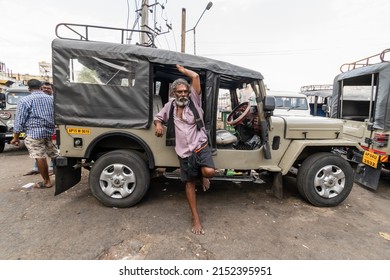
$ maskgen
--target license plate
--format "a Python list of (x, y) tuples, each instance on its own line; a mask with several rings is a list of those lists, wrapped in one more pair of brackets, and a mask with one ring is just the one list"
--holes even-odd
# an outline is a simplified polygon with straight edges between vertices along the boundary
[(365, 164), (374, 168), (377, 168), (378, 163), (379, 159), (379, 155), (376, 154), (368, 151), (365, 151), (363, 155), (362, 162)]
[[(5, 136), (8, 138), (13, 138), (13, 133), (7, 133)], [(24, 138), (25, 136), (25, 132), (24, 134), (23, 132), (19, 134), (19, 138)]]

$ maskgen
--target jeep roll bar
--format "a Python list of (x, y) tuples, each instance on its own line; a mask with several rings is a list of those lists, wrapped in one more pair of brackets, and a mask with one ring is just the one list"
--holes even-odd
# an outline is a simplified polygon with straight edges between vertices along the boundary
[[(386, 53), (390, 52), (390, 48), (383, 50), (382, 52), (365, 58), (355, 61), (356, 62), (344, 63), (345, 64), (341, 65), (340, 70), (342, 73), (361, 67), (363, 67), (379, 63), (384, 62), (386, 62), (385, 57)], [(376, 62), (373, 62), (373, 60), (376, 60)], [(379, 62), (378, 60), (379, 58)]]
[(333, 85), (331, 84), (321, 84), (317, 85), (311, 85), (303, 86), (300, 88), (300, 92), (306, 94), (308, 92), (314, 91), (331, 90), (333, 89)]
[[(146, 47), (156, 47), (154, 43), (154, 36), (153, 32), (141, 30), (120, 28), (110, 27), (91, 25), (80, 24), (66, 23), (61, 23), (56, 26), (55, 31), (57, 38), (61, 39), (65, 39), (83, 41), (102, 41), (106, 42), (108, 39), (102, 40), (95, 40), (97, 39), (92, 40), (90, 37), (92, 32), (106, 31), (109, 30), (113, 32), (119, 32), (120, 36), (120, 44), (126, 44), (126, 41), (129, 40), (128, 33), (132, 34), (134, 32), (142, 33), (146, 34), (148, 38), (148, 42), (142, 45)], [(71, 33), (66, 33), (66, 31), (71, 31)], [(71, 37), (74, 36), (76, 35), (76, 37)]]

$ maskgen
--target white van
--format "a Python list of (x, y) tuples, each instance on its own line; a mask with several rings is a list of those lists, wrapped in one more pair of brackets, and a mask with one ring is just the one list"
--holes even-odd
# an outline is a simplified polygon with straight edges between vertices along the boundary
[(267, 91), (267, 95), (275, 97), (275, 109), (272, 115), (283, 115), (306, 116), (310, 116), (310, 109), (308, 100), (306, 95), (301, 94), (296, 92), (290, 91), (272, 91)]

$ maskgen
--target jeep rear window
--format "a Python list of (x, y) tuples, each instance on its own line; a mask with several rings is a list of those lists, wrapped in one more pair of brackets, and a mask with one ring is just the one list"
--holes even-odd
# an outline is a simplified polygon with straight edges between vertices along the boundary
[(74, 83), (96, 84), (103, 85), (128, 87), (135, 85), (135, 77), (138, 64), (138, 60), (123, 60), (94, 57), (80, 57), (76, 58), (70, 59), (69, 64), (69, 82)]

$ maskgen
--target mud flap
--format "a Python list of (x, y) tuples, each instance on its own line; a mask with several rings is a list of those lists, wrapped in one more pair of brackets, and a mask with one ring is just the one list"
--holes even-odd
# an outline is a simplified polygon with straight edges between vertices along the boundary
[(356, 182), (366, 187), (371, 189), (376, 190), (378, 187), (381, 171), (381, 166), (379, 163), (377, 168), (374, 168), (367, 165), (361, 163), (360, 165), (359, 163), (355, 171), (355, 182)]
[(56, 159), (55, 174), (56, 178), (55, 183), (55, 196), (69, 189), (78, 183), (81, 179), (81, 168), (73, 168), (77, 163), (77, 159), (75, 158), (57, 157)]
[(281, 172), (278, 172), (273, 174), (274, 177), (272, 187), (272, 192), (275, 197), (279, 199), (282, 199), (283, 197), (283, 177)]

